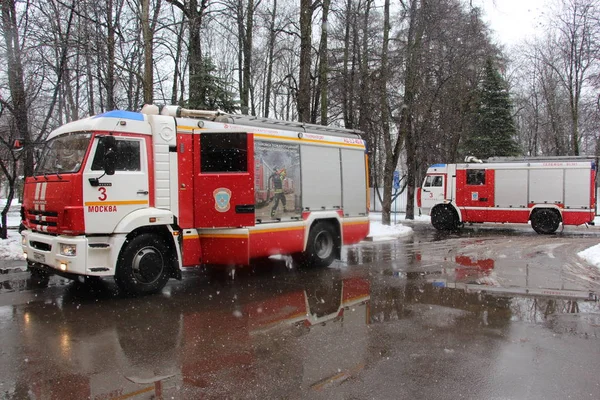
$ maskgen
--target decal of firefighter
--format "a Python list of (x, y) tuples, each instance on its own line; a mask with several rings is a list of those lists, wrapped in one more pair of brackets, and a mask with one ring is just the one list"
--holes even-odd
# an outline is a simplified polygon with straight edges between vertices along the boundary
[(255, 194), (256, 218), (262, 220), (289, 218), (299, 215), (301, 211), (300, 196), (300, 167), (299, 162), (300, 156), (299, 145), (262, 141), (255, 141)]

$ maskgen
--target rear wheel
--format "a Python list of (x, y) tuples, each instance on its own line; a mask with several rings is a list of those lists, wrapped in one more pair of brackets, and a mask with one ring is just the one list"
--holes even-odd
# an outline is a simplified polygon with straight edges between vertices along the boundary
[(294, 258), (301, 266), (327, 267), (335, 260), (340, 240), (339, 236), (332, 224), (325, 222), (317, 222), (311, 227), (305, 252)]
[(431, 222), (435, 229), (442, 231), (446, 231), (453, 230), (457, 229), (459, 224), (458, 217), (455, 211), (449, 207), (445, 206), (436, 207), (432, 210), (431, 215)]
[(561, 220), (559, 213), (553, 209), (544, 208), (535, 210), (531, 216), (531, 224), (533, 229), (539, 234), (551, 234), (555, 232), (558, 228), (560, 224)]
[(161, 290), (166, 284), (170, 276), (171, 268), (171, 259), (169, 249), (164, 243), (164, 239), (152, 234), (146, 233), (141, 234), (126, 242), (125, 246), (120, 255), (115, 276), (115, 280), (120, 289), (128, 294), (137, 295), (155, 293)]

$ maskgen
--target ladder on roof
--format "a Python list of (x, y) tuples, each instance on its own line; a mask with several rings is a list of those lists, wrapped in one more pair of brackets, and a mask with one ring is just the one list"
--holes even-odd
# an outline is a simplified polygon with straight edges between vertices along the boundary
[(597, 157), (593, 156), (587, 156), (533, 156), (511, 157), (491, 157), (486, 160), (487, 163), (517, 162), (527, 162), (562, 161), (595, 161)]
[(196, 110), (188, 109), (177, 106), (169, 105), (159, 107), (151, 105), (145, 105), (142, 109), (142, 113), (147, 114), (156, 114), (167, 115), (175, 117), (183, 117), (204, 119), (216, 122), (244, 125), (256, 127), (294, 131), (302, 133), (313, 133), (352, 138), (360, 138), (361, 131), (321, 125), (287, 121), (245, 115), (224, 113), (220, 111)]

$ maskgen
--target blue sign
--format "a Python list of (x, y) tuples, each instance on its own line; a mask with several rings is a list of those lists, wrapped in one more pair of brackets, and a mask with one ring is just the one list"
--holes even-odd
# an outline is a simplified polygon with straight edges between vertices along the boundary
[(396, 191), (397, 190), (400, 188), (400, 175), (399, 171), (394, 171), (393, 176), (393, 187)]

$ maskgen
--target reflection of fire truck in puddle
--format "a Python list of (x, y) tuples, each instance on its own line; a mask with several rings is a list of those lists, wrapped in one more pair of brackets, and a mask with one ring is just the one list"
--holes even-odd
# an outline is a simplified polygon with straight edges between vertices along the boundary
[[(306, 289), (251, 303), (232, 313), (213, 311), (193, 313), (185, 316), (185, 343), (196, 343), (199, 339), (202, 345), (186, 348), (182, 372), (184, 383), (195, 387), (202, 391), (214, 389), (215, 382), (223, 379), (241, 383), (260, 379), (261, 371), (255, 366), (267, 364), (267, 370), (274, 369), (285, 376), (281, 382), (295, 382), (292, 390), (318, 390), (345, 380), (361, 369), (366, 360), (367, 349), (355, 346), (365, 341), (369, 316), (369, 282), (362, 279), (347, 279), (342, 281), (334, 281), (324, 286), (310, 286)], [(230, 387), (227, 393), (219, 392), (220, 397), (239, 393), (235, 387)], [(283, 339), (273, 341), (273, 335)]]
[[(366, 338), (369, 319), (370, 284), (363, 279), (352, 278), (313, 284), (297, 290), (270, 295), (260, 292), (245, 296), (246, 300), (237, 300), (235, 293), (230, 293), (237, 305), (231, 306), (226, 303), (202, 305), (190, 298), (192, 294), (170, 299), (171, 303), (165, 304), (157, 298), (146, 303), (135, 302), (125, 319), (109, 307), (96, 308), (83, 317), (73, 304), (61, 305), (51, 320), (45, 319), (48, 309), (38, 304), (25, 309), (22, 333), (18, 338), (26, 365), (16, 373), (15, 398), (64, 399), (166, 398), (170, 397), (203, 398), (231, 397), (248, 392), (248, 386), (266, 391), (265, 398), (271, 397), (278, 385), (251, 385), (275, 374), (284, 374), (282, 381), (293, 383), (288, 390), (316, 390), (339, 383), (361, 369), (367, 359)], [(82, 323), (81, 317), (94, 322)], [(153, 316), (149, 321), (150, 310)]]
[[(556, 270), (544, 270), (543, 274), (530, 272), (530, 264), (517, 261), (506, 258), (480, 258), (476, 255), (456, 254), (447, 256), (423, 255), (417, 251), (416, 257), (417, 263), (429, 267), (423, 272), (415, 274), (425, 277), (426, 281), (437, 287), (461, 289), (469, 293), (483, 293), (501, 296), (530, 296), (588, 300), (596, 300), (596, 295), (575, 285), (563, 275), (560, 268)], [(438, 265), (437, 269), (431, 269), (432, 265)]]

